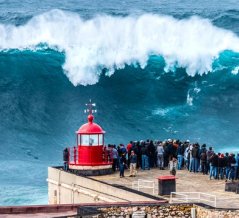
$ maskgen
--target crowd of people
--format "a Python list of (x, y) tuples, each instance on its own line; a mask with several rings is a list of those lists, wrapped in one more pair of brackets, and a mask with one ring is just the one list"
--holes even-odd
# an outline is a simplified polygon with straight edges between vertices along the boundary
[(158, 167), (161, 170), (168, 169), (170, 161), (177, 162), (177, 170), (187, 169), (189, 171), (195, 173), (201, 173), (205, 175), (209, 175), (209, 179), (219, 179), (232, 180), (239, 179), (239, 153), (236, 155), (232, 153), (215, 153), (212, 147), (207, 148), (206, 144), (199, 145), (198, 143), (192, 143), (188, 140), (184, 141), (168, 139), (164, 141), (143, 140), (139, 141), (131, 141), (126, 146), (122, 144), (118, 145), (108, 145), (110, 158), (112, 159), (113, 163), (112, 167), (113, 171), (120, 170), (120, 177), (124, 177), (124, 170), (128, 168), (130, 169), (130, 176), (136, 176), (137, 169), (147, 170)]

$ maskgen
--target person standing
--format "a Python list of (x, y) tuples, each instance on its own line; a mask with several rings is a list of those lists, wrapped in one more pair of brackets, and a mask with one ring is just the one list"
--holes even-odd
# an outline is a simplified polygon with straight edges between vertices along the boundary
[(150, 140), (150, 141), (147, 148), (148, 152), (149, 163), (149, 167), (152, 168), (154, 167), (154, 163), (155, 161), (154, 162), (155, 153), (155, 149), (156, 151), (154, 144), (152, 140)]
[(177, 159), (174, 157), (173, 157), (169, 164), (170, 168), (170, 174), (174, 176), (176, 175), (177, 165)]
[(224, 161), (225, 163), (224, 155), (222, 154), (220, 154), (218, 158), (218, 172), (217, 179), (223, 179), (224, 177), (224, 164), (225, 166)]
[(69, 152), (68, 148), (65, 148), (63, 152), (63, 157), (64, 165), (63, 169), (66, 171), (68, 170), (69, 158)]
[(177, 150), (178, 165), (178, 170), (181, 170), (182, 168), (182, 166), (184, 158), (184, 150), (182, 145), (181, 142), (179, 142)]
[(183, 148), (186, 150), (184, 152), (184, 161), (186, 169), (189, 170), (190, 155), (190, 150), (189, 146)]
[(210, 169), (210, 173), (209, 177), (211, 181), (211, 177), (214, 177), (215, 180), (217, 178), (218, 164), (218, 155), (215, 153), (214, 152), (210, 159), (211, 166)]
[(206, 150), (203, 150), (200, 155), (201, 170), (204, 176), (206, 173), (207, 161), (207, 157)]
[(164, 149), (162, 143), (160, 142), (157, 147), (157, 161), (158, 159), (157, 163), (160, 170), (163, 170), (164, 169), (163, 165), (164, 167)]
[(233, 181), (235, 176), (235, 172), (236, 160), (233, 153), (231, 153), (228, 158), (229, 173), (228, 174), (227, 180), (229, 180)]
[(74, 162), (76, 165), (77, 155), (77, 150), (75, 146), (74, 145), (73, 151), (74, 149)]
[(237, 153), (237, 155), (235, 159), (236, 159), (236, 163), (235, 172), (235, 179), (239, 179), (239, 153)]
[(126, 162), (126, 160), (125, 153), (122, 153), (119, 159), (119, 166), (120, 174), (120, 178), (124, 177), (124, 173)]
[(214, 153), (214, 152), (212, 148), (213, 147), (209, 147), (209, 150), (206, 152), (207, 156), (207, 162), (206, 169), (206, 173), (207, 175), (209, 171), (209, 175), (211, 171), (211, 164), (210, 160), (212, 156)]
[(113, 161), (112, 168), (115, 173), (118, 163), (117, 165), (118, 157), (118, 152), (115, 145), (113, 145), (112, 148), (111, 154), (111, 158)]
[(130, 164), (130, 158), (131, 152), (133, 145), (133, 141), (130, 141), (126, 148), (127, 150), (127, 158), (126, 156), (127, 161), (127, 165), (129, 168)]
[(143, 144), (141, 150), (142, 159), (141, 157), (142, 161), (142, 162), (141, 166), (142, 170), (148, 169), (149, 170), (150, 169), (149, 166), (148, 154), (147, 149), (145, 145), (146, 144)]
[(137, 156), (133, 150), (131, 151), (130, 160), (130, 177), (135, 177), (136, 175), (136, 168), (137, 160)]

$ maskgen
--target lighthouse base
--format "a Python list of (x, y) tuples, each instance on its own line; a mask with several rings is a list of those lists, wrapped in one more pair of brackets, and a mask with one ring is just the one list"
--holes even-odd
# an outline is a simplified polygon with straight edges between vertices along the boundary
[(69, 167), (69, 171), (77, 175), (88, 176), (92, 176), (105, 175), (113, 173), (112, 166), (111, 164), (109, 165), (90, 166), (75, 165), (71, 164), (70, 164)]

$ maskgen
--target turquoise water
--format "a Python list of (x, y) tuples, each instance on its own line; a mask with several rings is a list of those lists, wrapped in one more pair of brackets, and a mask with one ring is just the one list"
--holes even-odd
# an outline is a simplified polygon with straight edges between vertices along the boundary
[(0, 160), (1, 165), (0, 174), (0, 205), (38, 204), (47, 203), (47, 166), (61, 164), (63, 147), (75, 145), (75, 131), (87, 120), (84, 113), (85, 103), (91, 98), (97, 105), (98, 112), (95, 119), (106, 131), (106, 143), (126, 143), (130, 140), (177, 138), (184, 140), (188, 139), (213, 146), (216, 150), (239, 151), (238, 127), (239, 91), (238, 75), (239, 67), (239, 5), (237, 1), (202, 1), (194, 3), (190, 1), (95, 1), (25, 1), (0, 1), (0, 143), (1, 147)]

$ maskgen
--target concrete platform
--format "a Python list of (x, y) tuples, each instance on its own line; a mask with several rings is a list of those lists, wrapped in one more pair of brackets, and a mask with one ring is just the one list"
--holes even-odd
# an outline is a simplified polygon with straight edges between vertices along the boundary
[[(186, 170), (177, 171), (176, 177), (178, 178), (176, 181), (176, 192), (200, 192), (215, 195), (217, 199), (217, 207), (224, 208), (239, 208), (239, 195), (234, 193), (225, 191), (225, 180), (213, 180), (215, 179), (210, 180), (208, 175), (203, 175), (200, 173), (193, 173)], [(129, 177), (129, 171), (125, 171), (125, 178), (120, 178), (118, 172), (114, 174), (110, 175), (91, 177), (90, 178), (113, 185), (118, 185), (123, 186), (128, 188), (132, 188), (132, 183), (138, 181), (138, 179), (146, 180), (155, 182), (155, 190), (156, 188), (154, 195), (152, 189), (148, 188), (140, 188), (140, 191), (145, 193), (163, 198), (169, 201), (169, 196), (158, 196), (158, 181), (156, 178), (163, 175), (169, 175), (169, 170), (150, 169), (152, 170), (138, 170), (136, 177)]]

